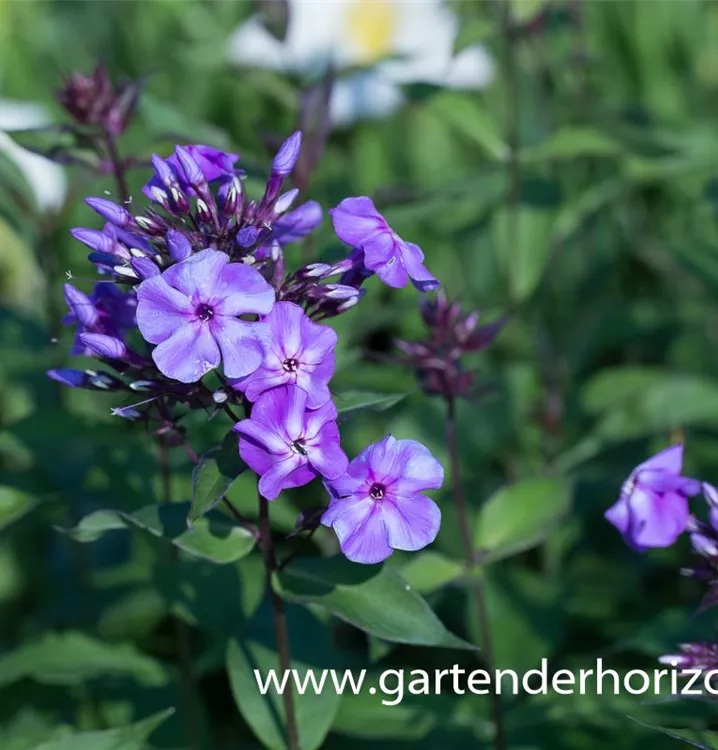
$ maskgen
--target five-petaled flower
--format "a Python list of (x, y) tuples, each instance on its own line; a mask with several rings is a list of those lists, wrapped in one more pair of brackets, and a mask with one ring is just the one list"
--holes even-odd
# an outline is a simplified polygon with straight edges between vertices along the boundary
[(331, 397), (328, 384), (333, 374), (335, 364), (334, 349), (338, 337), (332, 328), (311, 321), (300, 306), (290, 302), (278, 302), (264, 320), (268, 327), (267, 350), (262, 364), (247, 377), (233, 383), (236, 388), (244, 392), (250, 401), (254, 401), (264, 392), (279, 385), (290, 384), (296, 385), (307, 393), (307, 408), (315, 409), (325, 404)]
[(275, 388), (262, 394), (253, 406), (250, 418), (238, 422), (233, 429), (239, 434), (239, 454), (248, 466), (260, 476), (259, 493), (268, 500), (275, 500), (282, 490), (307, 484), (319, 475), (329, 479), (337, 479), (347, 470), (348, 460), (341, 448), (338, 428), (336, 423), (337, 411), (331, 400), (317, 410), (307, 410), (307, 393), (299, 387), (287, 385)]
[(683, 445), (674, 445), (660, 452), (634, 469), (622, 487), (620, 498), (605, 514), (606, 519), (620, 531), (627, 543), (638, 550), (671, 546), (685, 530), (689, 519), (688, 497), (701, 493), (701, 481), (681, 476), (683, 453)]
[(211, 249), (206, 249), (167, 269), (161, 274), (145, 280), (138, 287), (137, 323), (141, 333), (148, 342), (157, 345), (152, 352), (153, 361), (164, 375), (184, 383), (195, 382), (222, 362), (225, 375), (231, 379), (246, 376), (260, 366), (264, 354), (265, 324), (240, 321), (237, 316), (248, 314), (267, 315), (276, 301), (274, 290), (255, 269), (240, 263), (229, 263), (229, 258), (225, 253)]
[(369, 564), (380, 562), (392, 554), (394, 549), (416, 551), (430, 544), (435, 538), (440, 527), (441, 513), (435, 502), (421, 493), (425, 490), (441, 488), (444, 477), (443, 468), (426, 447), (414, 440), (397, 440), (390, 435), (383, 440), (364, 449), (350, 464), (345, 474), (338, 479), (324, 482), (333, 499), (322, 518), (322, 524), (333, 528), (338, 537), (343, 553), (352, 561)]
[(391, 287), (399, 288), (404, 287), (409, 279), (421, 291), (428, 291), (439, 287), (439, 281), (428, 271), (423, 262), (424, 254), (417, 245), (403, 240), (389, 225), (368, 197), (345, 198), (336, 208), (330, 210), (336, 234), (343, 242), (363, 251), (365, 267), (370, 271), (375, 272), (384, 283)]

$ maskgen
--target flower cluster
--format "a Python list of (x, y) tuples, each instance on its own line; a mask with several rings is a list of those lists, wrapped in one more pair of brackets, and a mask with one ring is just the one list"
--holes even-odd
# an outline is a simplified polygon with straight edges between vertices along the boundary
[(476, 374), (465, 367), (463, 358), (468, 354), (482, 350), (490, 345), (506, 323), (506, 317), (489, 324), (478, 327), (480, 314), (477, 310), (464, 315), (459, 301), (449, 301), (443, 292), (439, 291), (433, 299), (425, 299), (421, 306), (421, 314), (430, 334), (426, 339), (418, 341), (397, 341), (397, 346), (402, 354), (402, 361), (416, 371), (423, 390), (429, 394), (442, 396), (448, 399), (471, 396), (475, 391)]
[[(692, 547), (699, 560), (698, 564), (683, 569), (681, 573), (707, 583), (709, 589), (701, 604), (701, 610), (718, 605), (718, 490), (706, 482), (682, 476), (683, 445), (674, 445), (660, 452), (634, 469), (622, 486), (619, 499), (604, 515), (619, 531), (629, 546), (640, 551), (671, 546), (685, 532), (689, 533)], [(698, 669), (707, 671), (718, 667), (718, 643), (701, 642), (680, 645), (681, 653), (662, 656), (660, 662), (682, 669)], [(689, 497), (703, 494), (708, 504), (707, 520), (700, 520), (690, 512)]]
[(103, 198), (87, 198), (87, 204), (107, 222), (102, 229), (84, 227), (71, 230), (74, 237), (91, 249), (89, 257), (101, 277), (89, 295), (69, 284), (64, 289), (69, 312), (64, 322), (76, 328), (74, 353), (97, 358), (106, 370), (51, 370), (49, 376), (71, 387), (142, 393), (142, 400), (112, 409), (115, 415), (156, 425), (156, 433), (182, 439), (176, 407), (234, 414), (232, 405), (240, 406), (248, 416), (235, 424), (241, 458), (259, 477), (259, 493), (267, 500), (275, 500), (281, 492), (322, 477), (332, 500), (321, 522), (334, 528), (346, 556), (363, 563), (381, 562), (395, 549), (417, 550), (434, 540), (440, 525), (439, 508), (420, 492), (440, 487), (444, 471), (428, 450), (414, 441), (387, 439), (366, 449), (351, 463), (341, 448), (336, 408), (328, 385), (334, 373), (337, 334), (320, 321), (344, 313), (364, 296), (363, 281), (375, 274), (391, 287), (405, 286), (409, 279), (422, 291), (439, 285), (424, 265), (422, 250), (397, 235), (367, 197), (349, 198), (331, 211), (337, 236), (351, 247), (344, 259), (335, 264), (313, 263), (287, 274), (283, 249), (309, 235), (322, 220), (322, 209), (312, 200), (292, 210), (299, 191), (283, 187), (299, 156), (302, 139), (299, 131), (286, 140), (274, 158), (264, 192), (255, 200), (244, 193), (244, 173), (236, 166), (240, 156), (203, 145), (178, 146), (169, 158), (152, 157), (153, 175), (142, 190), (152, 205), (135, 213), (133, 200), (122, 204)]

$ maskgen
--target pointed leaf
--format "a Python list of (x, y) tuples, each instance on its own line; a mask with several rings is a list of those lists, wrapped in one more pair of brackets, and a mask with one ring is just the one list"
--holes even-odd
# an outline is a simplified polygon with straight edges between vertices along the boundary
[(520, 481), (497, 492), (481, 508), (474, 546), (483, 554), (480, 561), (487, 563), (517, 554), (540, 544), (569, 511), (571, 499), (571, 487), (565, 480), (550, 478), (534, 478)]
[(191, 529), (193, 524), (217, 505), (233, 483), (247, 468), (246, 464), (239, 457), (236, 437), (229, 435), (234, 439), (226, 439), (222, 446), (214, 449), (201, 457), (192, 474), (192, 501), (187, 520), (188, 525)]
[(28, 678), (42, 684), (66, 686), (85, 684), (88, 680), (111, 676), (125, 676), (133, 678), (141, 684), (149, 686), (159, 686), (167, 683), (167, 676), (161, 664), (129, 644), (105, 643), (75, 630), (61, 633), (48, 633), (39, 641), (24, 645), (0, 658), (0, 688)]
[(192, 529), (187, 529), (186, 520), (190, 503), (174, 503), (160, 506), (152, 505), (131, 513), (114, 510), (101, 510), (86, 516), (75, 528), (58, 530), (81, 542), (92, 542), (110, 531), (126, 528), (135, 528), (148, 533), (155, 537), (165, 539), (189, 554), (220, 564), (231, 563), (249, 554), (255, 543), (254, 535), (247, 529), (237, 525), (228, 517), (214, 511), (198, 519)]
[(174, 708), (168, 708), (141, 721), (127, 726), (100, 731), (78, 733), (47, 740), (36, 746), (33, 750), (144, 750), (147, 746), (147, 739), (151, 733), (174, 713)]
[(366, 566), (354, 564), (339, 556), (331, 558), (307, 558), (294, 561), (278, 573), (279, 593), (286, 599), (323, 606), (333, 614), (372, 635), (398, 643), (466, 649), (474, 649), (472, 645), (451, 634), (444, 626), (423, 598), (395, 571), (383, 566)]
[(407, 397), (410, 393), (390, 394), (383, 394), (359, 391), (347, 391), (336, 395), (336, 403), (337, 409), (340, 419), (344, 420), (362, 411), (368, 410), (375, 411), (383, 411), (392, 407)]

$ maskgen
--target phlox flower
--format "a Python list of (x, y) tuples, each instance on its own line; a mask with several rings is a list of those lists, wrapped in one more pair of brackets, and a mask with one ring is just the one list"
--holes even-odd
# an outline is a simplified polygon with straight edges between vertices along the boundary
[(416, 551), (430, 544), (435, 538), (440, 527), (441, 513), (435, 502), (421, 493), (426, 490), (440, 488), (444, 478), (443, 468), (424, 445), (412, 440), (397, 440), (390, 435), (383, 440), (364, 449), (350, 464), (345, 474), (337, 479), (324, 482), (332, 498), (329, 507), (322, 517), (322, 524), (333, 528), (338, 537), (343, 553), (352, 561), (369, 564), (380, 562), (392, 554), (394, 549)]
[(629, 545), (639, 550), (671, 546), (685, 530), (689, 519), (688, 497), (699, 494), (702, 488), (700, 481), (682, 476), (683, 445), (674, 445), (660, 452), (634, 469), (622, 487), (619, 500), (605, 513), (606, 519), (616, 527)]
[(261, 365), (244, 379), (232, 384), (244, 393), (250, 401), (254, 401), (264, 392), (279, 385), (294, 384), (307, 393), (307, 408), (316, 409), (331, 399), (328, 384), (333, 374), (335, 364), (334, 349), (338, 337), (332, 328), (311, 321), (302, 308), (292, 302), (277, 302), (270, 314), (263, 319), (268, 329), (266, 352)]
[(238, 316), (246, 314), (269, 314), (274, 304), (275, 292), (258, 271), (243, 263), (230, 263), (226, 253), (206, 248), (137, 286), (138, 303), (137, 312), (138, 327), (145, 340), (156, 345), (152, 357), (159, 370), (168, 377), (184, 383), (195, 382), (210, 370), (222, 363), (225, 375), (230, 378), (244, 377), (261, 365), (264, 352), (264, 325), (239, 320)]
[(239, 434), (239, 454), (248, 466), (260, 476), (259, 491), (267, 500), (274, 500), (285, 489), (304, 485), (319, 475), (329, 479), (337, 479), (347, 468), (348, 460), (340, 446), (340, 437), (336, 422), (337, 412), (331, 400), (317, 410), (307, 410), (307, 392), (295, 386), (285, 385), (263, 393), (252, 406), (251, 418), (240, 421), (233, 429)]

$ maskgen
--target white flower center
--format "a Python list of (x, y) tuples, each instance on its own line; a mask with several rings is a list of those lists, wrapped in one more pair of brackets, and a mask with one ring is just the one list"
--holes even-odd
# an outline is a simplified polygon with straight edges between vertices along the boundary
[(346, 12), (346, 33), (361, 63), (368, 64), (387, 56), (393, 49), (393, 41), (398, 24), (398, 15), (395, 3), (390, 0), (350, 0)]

